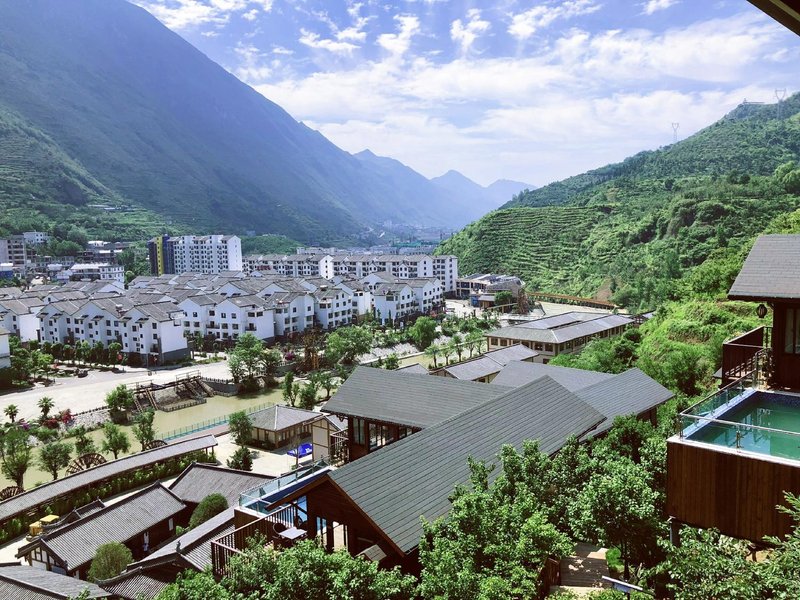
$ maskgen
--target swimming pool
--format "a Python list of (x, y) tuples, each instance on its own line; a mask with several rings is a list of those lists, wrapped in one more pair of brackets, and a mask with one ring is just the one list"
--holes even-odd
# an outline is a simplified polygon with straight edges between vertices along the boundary
[(763, 391), (754, 391), (737, 402), (732, 402), (730, 407), (709, 416), (714, 420), (696, 420), (694, 425), (685, 430), (686, 437), (691, 440), (750, 451), (773, 456), (800, 460), (800, 396)]

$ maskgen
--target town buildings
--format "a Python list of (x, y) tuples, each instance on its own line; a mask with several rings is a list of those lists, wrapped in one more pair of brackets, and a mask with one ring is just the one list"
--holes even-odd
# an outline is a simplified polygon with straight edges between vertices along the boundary
[(29, 260), (25, 238), (23, 235), (13, 235), (0, 240), (0, 263), (10, 263), (15, 271), (26, 272), (29, 265)]
[(516, 297), (521, 289), (524, 287), (524, 282), (519, 278), (514, 276), (484, 273), (480, 273), (457, 278), (455, 288), (457, 297), (462, 298), (474, 298), (500, 291), (509, 291)]
[(243, 267), (241, 248), (241, 240), (237, 236), (217, 235), (195, 236), (191, 235), (176, 237), (164, 235), (151, 239), (147, 244), (152, 275), (175, 274), (190, 272), (215, 274), (227, 271), (241, 271)]

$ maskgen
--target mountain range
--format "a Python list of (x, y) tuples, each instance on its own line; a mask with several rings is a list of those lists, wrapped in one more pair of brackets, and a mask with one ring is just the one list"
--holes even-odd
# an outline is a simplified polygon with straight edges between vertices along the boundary
[(461, 226), (483, 214), (528, 186), (501, 184), (490, 191), (473, 184), (468, 194), (428, 179), (397, 162), (364, 153), (355, 156), (345, 152), (226, 71), (142, 9), (122, 0), (0, 0), (0, 141), (0, 152), (11, 159), (0, 164), (0, 204), (7, 212), (24, 208), (34, 217), (53, 219), (67, 202), (73, 213), (114, 226), (109, 211), (123, 208), (154, 227), (198, 231), (274, 233), (305, 242), (334, 243), (363, 238), (385, 222), (430, 226)]
[(715, 253), (739, 246), (764, 229), (771, 219), (800, 208), (800, 196), (794, 188), (784, 186), (775, 168), (800, 159), (800, 93), (784, 100), (779, 119), (776, 105), (741, 105), (720, 120), (684, 140), (655, 151), (642, 152), (623, 161), (515, 195), (513, 200), (463, 229), (440, 245), (438, 251), (459, 256), (461, 272), (499, 272), (520, 276), (535, 290), (604, 298), (632, 308), (652, 308), (675, 293), (676, 280)]

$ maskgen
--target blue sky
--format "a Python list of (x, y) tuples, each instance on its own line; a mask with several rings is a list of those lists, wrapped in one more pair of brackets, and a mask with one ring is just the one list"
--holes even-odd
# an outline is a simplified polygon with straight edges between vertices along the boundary
[(366, 149), (403, 161), (430, 178), (453, 168), (484, 185), (502, 177), (540, 185), (672, 142), (672, 122), (680, 122), (679, 137), (685, 137), (724, 115), (743, 100), (774, 102), (776, 87), (794, 93), (800, 60), (800, 39), (742, 0), (358, 0), (133, 0), (236, 76), (350, 153)]

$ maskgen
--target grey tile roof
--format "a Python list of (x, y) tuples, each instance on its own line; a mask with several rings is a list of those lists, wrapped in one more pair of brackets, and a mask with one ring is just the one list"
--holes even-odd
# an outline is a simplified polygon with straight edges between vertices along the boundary
[(612, 374), (558, 366), (547, 364), (512, 361), (503, 368), (492, 381), (490, 385), (501, 385), (509, 387), (519, 387), (546, 375), (552, 378), (568, 390), (573, 391), (613, 378)]
[(428, 375), (429, 373), (428, 369), (419, 363), (415, 363), (410, 365), (400, 367), (395, 371), (410, 374), (415, 374)]
[(112, 595), (94, 584), (56, 573), (18, 564), (14, 565), (8, 565), (0, 565), (0, 598), (11, 600), (38, 600), (65, 599), (77, 597), (85, 589), (89, 589), (89, 598), (105, 598)]
[(295, 408), (282, 405), (274, 405), (267, 408), (260, 410), (249, 415), (254, 427), (270, 431), (278, 431), (304, 423), (308, 423), (322, 416), (322, 413)]
[(217, 442), (212, 434), (186, 440), (175, 442), (159, 448), (142, 452), (97, 466), (37, 487), (0, 503), (0, 521), (2, 521), (50, 502), (56, 498), (96, 482), (159, 462), (184, 455), (188, 453), (216, 446)]
[(674, 394), (638, 369), (634, 368), (595, 384), (581, 389), (575, 392), (576, 396), (608, 417), (591, 435), (596, 435), (605, 431), (613, 425), (614, 418), (618, 416), (641, 414), (669, 400)]
[(173, 570), (157, 568), (147, 569), (140, 567), (125, 572), (114, 578), (101, 582), (104, 588), (118, 597), (127, 600), (152, 600), (166, 587), (175, 581), (176, 575)]
[(728, 294), (728, 298), (744, 300), (779, 299), (800, 299), (800, 235), (765, 235), (758, 238), (745, 261)]
[(503, 444), (511, 444), (520, 449), (524, 440), (539, 440), (540, 450), (548, 454), (557, 452), (570, 435), (580, 436), (603, 420), (604, 416), (551, 379), (545, 377), (472, 408), (454, 417), (367, 455), (334, 471), (329, 476), (404, 553), (416, 548), (422, 532), (420, 517), (431, 520), (447, 514), (450, 507), (449, 497), (457, 483), (465, 483), (469, 478), (468, 457), (493, 464)]
[[(230, 507), (198, 526), (166, 544), (143, 559), (130, 565), (128, 569), (132, 569), (170, 562), (182, 563), (187, 567), (191, 566), (200, 572), (211, 565), (211, 542), (234, 530), (234, 508)], [(180, 552), (176, 549), (180, 542)]]
[(478, 357), (446, 367), (442, 369), (455, 378), (464, 380), (473, 381), (498, 373), (507, 364), (512, 361), (520, 361), (538, 356), (538, 352), (532, 350), (520, 344), (515, 345), (488, 352)]
[(599, 314), (595, 319), (576, 321), (569, 324), (561, 325), (550, 328), (542, 328), (536, 325), (539, 321), (505, 327), (488, 332), (485, 336), (524, 341), (557, 344), (567, 342), (583, 337), (597, 334), (617, 327), (631, 324), (633, 320), (627, 316), (619, 315), (605, 315)]
[(25, 556), (37, 545), (47, 549), (67, 565), (70, 570), (78, 568), (92, 561), (99, 546), (112, 541), (124, 542), (141, 534), (161, 522), (176, 515), (186, 508), (185, 504), (175, 495), (158, 482), (131, 496), (51, 533), (45, 534), (30, 544), (21, 548), (19, 556)]
[(421, 428), (433, 425), (506, 392), (506, 388), (473, 382), (393, 371), (361, 366), (356, 369), (326, 404), (325, 411), (350, 417), (357, 417)]
[(248, 489), (261, 485), (274, 477), (202, 463), (194, 463), (189, 466), (169, 485), (169, 489), (185, 502), (198, 504), (208, 495), (212, 493), (221, 493), (232, 507), (237, 501), (240, 493)]

